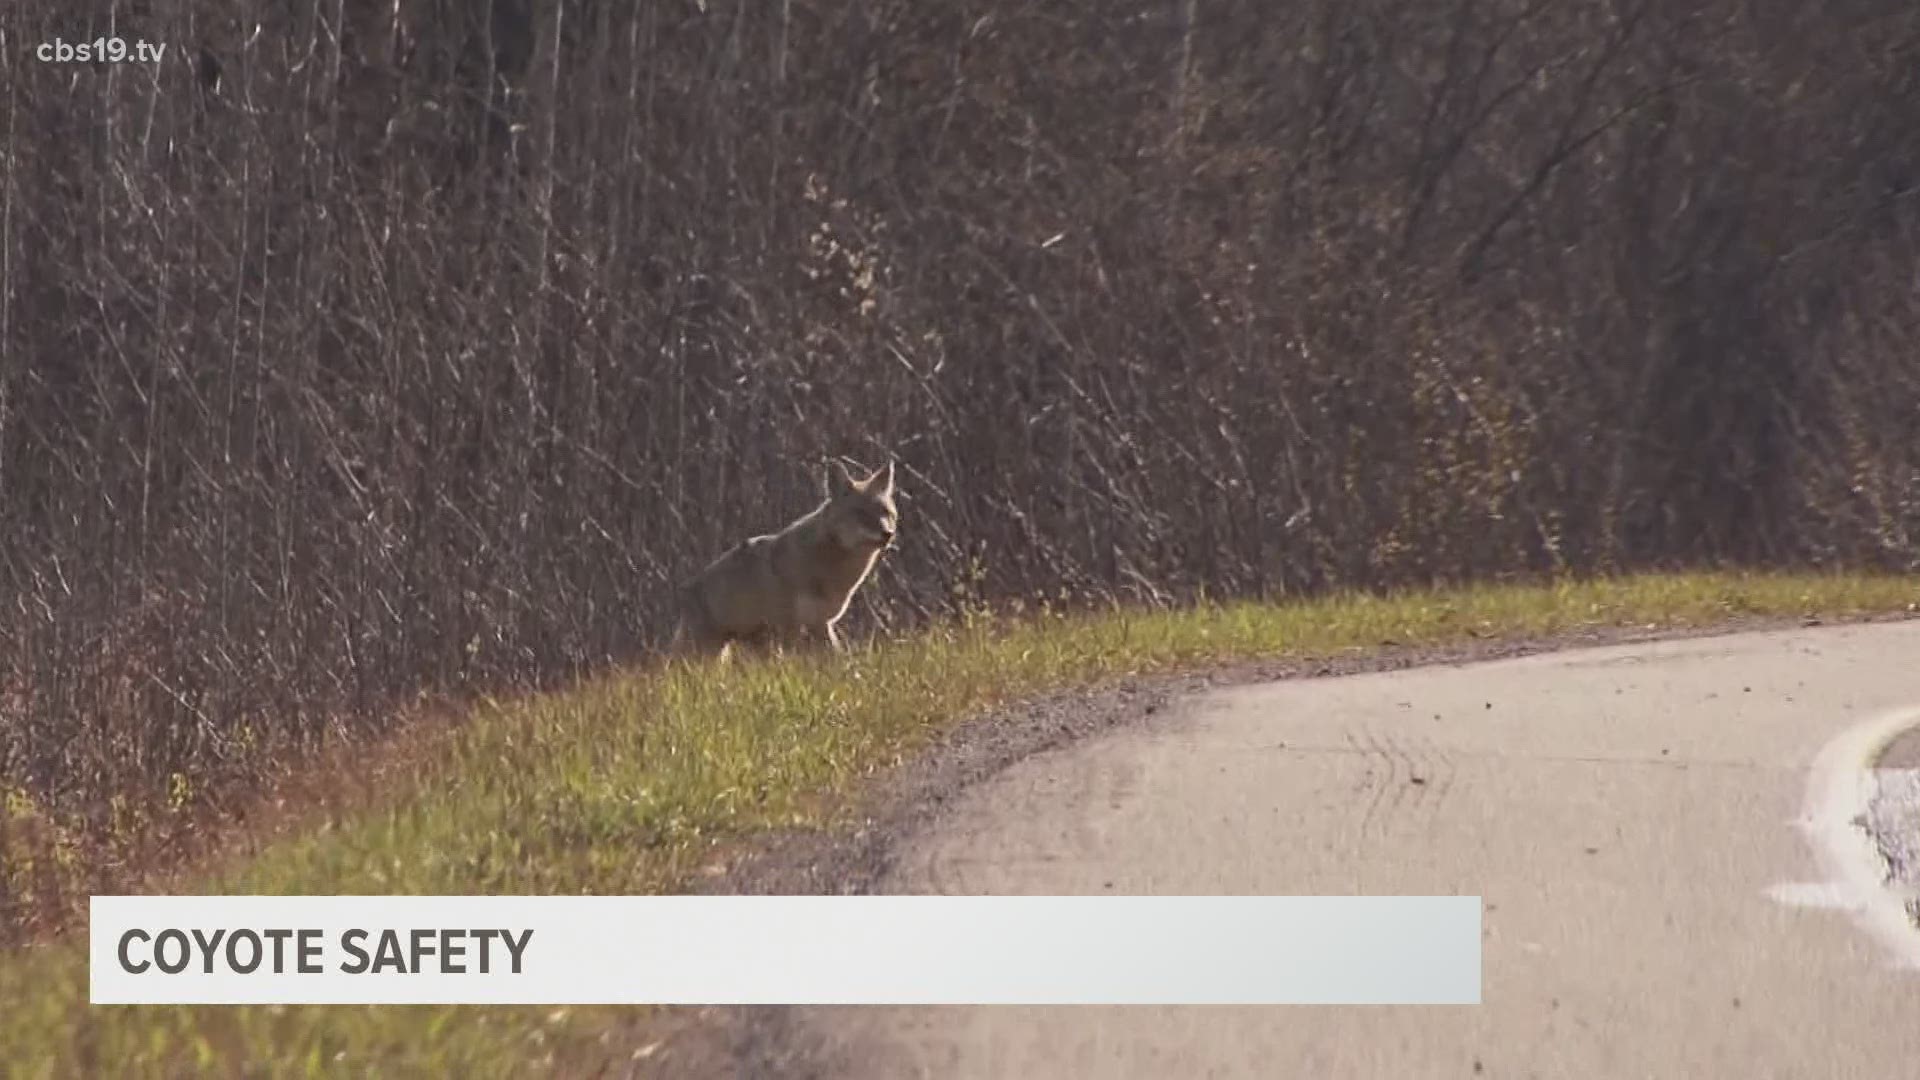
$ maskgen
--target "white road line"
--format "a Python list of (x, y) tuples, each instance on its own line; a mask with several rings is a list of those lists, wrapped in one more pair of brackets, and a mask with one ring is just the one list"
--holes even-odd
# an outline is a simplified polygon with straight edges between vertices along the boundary
[(1811, 765), (1802, 816), (1798, 823), (1812, 847), (1826, 880), (1816, 883), (1789, 883), (1772, 886), (1767, 893), (1778, 902), (1843, 910), (1890, 951), (1893, 966), (1920, 971), (1920, 933), (1909, 920), (1901, 895), (1886, 885), (1887, 864), (1865, 828), (1865, 817), (1875, 791), (1874, 760), (1902, 732), (1920, 723), (1920, 706), (1886, 713), (1851, 728), (1824, 746)]

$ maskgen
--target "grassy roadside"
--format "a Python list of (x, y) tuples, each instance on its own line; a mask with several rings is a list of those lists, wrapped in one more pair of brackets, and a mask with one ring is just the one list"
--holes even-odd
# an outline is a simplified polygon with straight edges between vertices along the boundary
[[(1000, 702), (1127, 674), (1267, 657), (1322, 655), (1394, 644), (1437, 645), (1473, 637), (1528, 637), (1605, 625), (1701, 626), (1741, 616), (1858, 615), (1920, 609), (1920, 577), (1692, 574), (1544, 586), (1477, 587), (1385, 597), (1346, 596), (1301, 603), (1228, 605), (1167, 612), (1124, 611), (937, 632), (855, 656), (617, 675), (562, 693), (482, 707), (451, 740), (446, 759), (414, 786), (352, 816), (278, 841), (199, 887), (210, 893), (641, 893), (673, 890), (732, 841), (771, 827), (828, 823), (836, 792), (895, 761), (960, 717)], [(0, 954), (0, 1040), (10, 1076), (418, 1074), (511, 1075), (592, 1055), (615, 1010), (438, 1008), (88, 1008), (82, 940)]]

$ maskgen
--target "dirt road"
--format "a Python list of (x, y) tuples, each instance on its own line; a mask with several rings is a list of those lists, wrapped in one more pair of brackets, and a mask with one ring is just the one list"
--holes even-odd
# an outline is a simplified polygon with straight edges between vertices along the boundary
[(1483, 664), (1226, 688), (1179, 701), (1152, 720), (1028, 759), (972, 788), (905, 848), (883, 891), (958, 893), (1477, 893), (1485, 898), (1484, 1005), (1459, 1008), (1296, 1008), (808, 1009), (783, 1016), (784, 1055), (834, 1076), (1901, 1077), (1920, 1075), (1920, 971), (1910, 970), (1920, 939), (1879, 883), (1849, 801), (1863, 791), (1861, 761), (1903, 710), (1920, 704), (1920, 622), (1901, 622), (1607, 647)]

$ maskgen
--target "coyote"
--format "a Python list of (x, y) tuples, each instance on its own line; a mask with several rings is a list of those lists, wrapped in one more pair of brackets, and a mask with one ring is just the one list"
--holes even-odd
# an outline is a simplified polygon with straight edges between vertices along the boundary
[(857, 481), (837, 463), (831, 468), (825, 502), (776, 534), (752, 537), (727, 551), (679, 589), (680, 623), (674, 638), (677, 645), (725, 655), (736, 640), (760, 650), (822, 639), (835, 650), (843, 647), (835, 627), (881, 553), (894, 543), (898, 521), (892, 463)]

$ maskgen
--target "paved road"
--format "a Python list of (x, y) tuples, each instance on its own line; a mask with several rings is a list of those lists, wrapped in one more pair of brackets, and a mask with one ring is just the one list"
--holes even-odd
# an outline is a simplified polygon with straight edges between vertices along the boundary
[(1841, 813), (1867, 729), (1920, 700), (1920, 621), (1610, 647), (1471, 666), (1229, 688), (1189, 700), (1151, 728), (1127, 730), (1025, 762), (971, 791), (935, 831), (910, 843), (889, 891), (956, 893), (1479, 893), (1485, 900), (1484, 1005), (1459, 1008), (1288, 1008), (810, 1009), (792, 1018), (832, 1075), (884, 1077), (1920, 1077), (1920, 972), (1896, 966), (1912, 927), (1878, 925), (1847, 882), (1857, 829), (1807, 819)]

